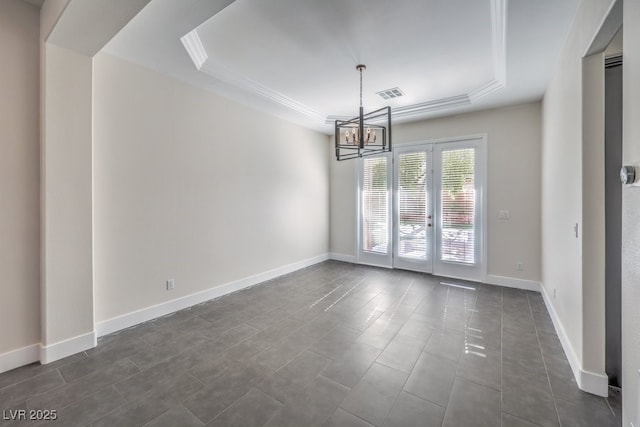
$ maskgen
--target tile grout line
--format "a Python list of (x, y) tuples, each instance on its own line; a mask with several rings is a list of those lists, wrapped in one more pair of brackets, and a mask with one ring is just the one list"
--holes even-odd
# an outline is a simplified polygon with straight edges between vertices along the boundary
[(608, 398), (604, 398), (605, 402), (606, 403), (608, 408), (614, 417), (616, 417), (616, 415), (608, 400)]
[[(413, 364), (411, 370), (407, 375), (401, 386), (399, 391), (394, 400), (390, 408), (384, 416), (385, 421), (389, 415), (394, 407), (400, 395), (404, 390), (405, 385), (410, 377), (412, 372), (415, 367), (420, 356), (418, 356)], [(375, 363), (379, 363), (384, 366), (387, 366), (384, 363), (377, 362), (377, 359), (383, 354), (384, 350), (388, 347), (395, 337), (399, 335), (399, 333), (402, 328), (399, 328), (393, 336), (389, 342), (376, 358), (376, 359), (369, 368), (370, 369)], [(416, 280), (412, 279), (409, 285), (398, 302), (399, 304), (405, 298), (409, 290), (412, 286), (415, 281)], [(418, 307), (414, 307), (410, 314), (413, 314)], [(395, 368), (389, 366), (388, 367), (392, 369), (399, 370)], [(424, 348), (424, 346), (420, 353), (421, 355)], [(425, 344), (426, 347), (426, 341)]]
[(365, 419), (353, 413), (347, 409), (343, 408), (344, 407), (340, 406), (337, 408), (340, 409), (357, 418), (360, 420), (361, 420), (367, 424), (375, 427), (376, 426)]
[[(456, 371), (454, 375), (453, 383), (452, 383), (448, 398), (447, 399), (447, 403), (445, 407), (445, 411), (442, 419), (441, 426), (443, 426), (450, 408), (449, 405), (451, 399), (451, 395), (453, 392), (453, 386), (455, 385), (455, 381), (457, 377), (457, 373), (459, 369), (459, 357), (458, 360), (456, 364)], [(444, 305), (444, 309), (445, 313), (448, 305), (450, 290), (451, 289), (447, 288), (445, 301)], [(442, 329), (444, 332), (444, 323), (443, 321)]]
[(434, 402), (424, 397), (418, 395), (410, 391), (405, 390), (401, 390), (405, 393), (417, 398), (421, 400), (423, 400), (429, 403), (439, 407), (443, 409), (444, 411), (446, 408), (446, 406), (442, 406), (441, 404)]
[(551, 384), (546, 360), (542, 350), (541, 343), (539, 336), (538, 327), (534, 316), (533, 311), (528, 293), (525, 293), (527, 298), (527, 303), (529, 307), (529, 312), (531, 316), (536, 334), (536, 338), (542, 359), (545, 371), (546, 376), (555, 410), (558, 421), (560, 427), (562, 427), (562, 423), (557, 406), (556, 399), (554, 395), (553, 388)]
[[(363, 374), (361, 377), (361, 379), (365, 377), (366, 375), (376, 363), (378, 363), (383, 366), (402, 372), (395, 368), (391, 367), (379, 362), (377, 362), (377, 360), (384, 351), (395, 337), (399, 334), (399, 329), (392, 337), (390, 341), (384, 347), (376, 357), (376, 358), (367, 369)], [(404, 387), (409, 378), (411, 374), (410, 372), (405, 379), (401, 387), (390, 408), (387, 412), (384, 417), (386, 417), (383, 419), (386, 419), (393, 408), (400, 394), (404, 389)], [(340, 408), (362, 420), (368, 423), (369, 422), (365, 420), (350, 412), (346, 409), (341, 406), (338, 407)], [(412, 278), (411, 283), (403, 295), (403, 298), (406, 293), (407, 293), (409, 288), (411, 287), (414, 282)], [(418, 307), (414, 307), (412, 314), (414, 313), (417, 308)], [(352, 390), (356, 387), (354, 386), (353, 388), (349, 388)], [(417, 361), (417, 359), (415, 363), (414, 364), (414, 368)], [(365, 329), (366, 330), (361, 333), (363, 333), (367, 330)]]

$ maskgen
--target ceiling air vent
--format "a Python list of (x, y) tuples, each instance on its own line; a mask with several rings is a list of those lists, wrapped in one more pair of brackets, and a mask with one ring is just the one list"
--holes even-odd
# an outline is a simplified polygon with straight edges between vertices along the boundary
[(387, 100), (399, 97), (404, 96), (404, 94), (398, 87), (394, 87), (396, 88), (393, 88), (377, 92), (377, 96), (378, 95), (385, 100)]

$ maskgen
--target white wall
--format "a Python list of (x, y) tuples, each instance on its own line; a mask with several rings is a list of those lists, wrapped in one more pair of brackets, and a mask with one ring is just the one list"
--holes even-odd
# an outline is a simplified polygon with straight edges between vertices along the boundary
[[(39, 231), (39, 76), (39, 9), (21, 0), (1, 0), (0, 5), (0, 106), (0, 198), (2, 206), (0, 210), (0, 269), (2, 276), (0, 283), (0, 325), (3, 325), (0, 334), (0, 355), (38, 343), (40, 339)], [(0, 359), (0, 373), (3, 364)]]
[[(487, 153), (488, 161), (488, 231), (488, 275), (536, 282), (540, 280), (540, 174), (541, 107), (540, 102), (464, 114), (455, 116), (393, 126), (393, 143), (397, 146), (407, 142), (432, 140), (460, 136), (486, 133), (488, 137)], [(356, 192), (355, 161), (331, 161), (331, 252), (346, 259), (355, 256)], [(511, 220), (498, 220), (498, 212), (504, 209), (510, 211)], [(525, 266), (523, 271), (516, 271), (516, 264), (521, 260)]]
[(67, 355), (64, 342), (76, 338), (86, 343), (69, 350), (80, 351), (95, 345), (95, 338), (91, 337), (93, 329), (92, 200), (91, 170), (92, 148), (92, 60), (88, 57), (49, 43), (45, 43), (44, 66), (47, 72), (44, 81), (44, 122), (41, 152), (43, 181), (42, 186), (42, 213), (44, 217), (42, 239), (43, 252), (42, 291), (43, 305), (42, 309), (43, 321), (42, 341), (45, 351), (42, 356), (45, 363)]
[(582, 244), (582, 300), (583, 312), (590, 314), (583, 317), (583, 353), (582, 366), (584, 370), (605, 376), (605, 261), (605, 176), (604, 172), (605, 158), (605, 76), (604, 53), (597, 53), (583, 58), (582, 65), (582, 170), (582, 229), (579, 233)]
[[(286, 265), (324, 255), (328, 252), (329, 214), (329, 159), (326, 136), (286, 122), (100, 52), (94, 59), (94, 226), (96, 322), (101, 322), (180, 297), (202, 291)], [(169, 293), (165, 288), (165, 280), (174, 278), (176, 289)]]
[[(91, 55), (96, 52), (134, 16), (149, 0), (119, 0), (124, 6), (110, 5), (106, 10), (103, 2), (88, 2), (80, 0), (49, 0), (43, 4), (40, 15), (41, 125), (41, 311), (42, 327), (39, 361), (47, 363), (95, 346), (96, 336), (94, 329), (93, 232), (92, 156), (93, 128), (93, 63)], [(99, 21), (100, 25), (87, 24)]]
[[(605, 245), (600, 228), (601, 212), (591, 212), (583, 218), (583, 207), (597, 206), (590, 185), (602, 174), (600, 169), (594, 171), (584, 170), (583, 165), (599, 164), (601, 153), (597, 153), (598, 145), (590, 139), (583, 139), (583, 129), (590, 138), (603, 129), (589, 121), (593, 118), (603, 121), (603, 116), (598, 118), (594, 103), (583, 104), (587, 100), (602, 99), (600, 84), (595, 77), (602, 76), (602, 70), (590, 71), (590, 59), (583, 70), (583, 59), (612, 4), (613, 0), (584, 0), (581, 4), (554, 74), (543, 99), (542, 196), (542, 283), (553, 313), (557, 316), (560, 336), (579, 383), (585, 389), (594, 391), (593, 384), (606, 394), (606, 378), (604, 374), (604, 345), (603, 334), (604, 320), (603, 281), (601, 265), (604, 261), (599, 255), (598, 245)], [(579, 238), (575, 235), (574, 226), (577, 222), (579, 229)], [(602, 149), (604, 134), (598, 136)], [(602, 189), (597, 186), (597, 192), (602, 197)], [(583, 231), (589, 237), (582, 241)], [(583, 199), (583, 190), (589, 192)], [(588, 243), (590, 249), (582, 251)], [(582, 273), (588, 274), (585, 281)], [(599, 87), (589, 87), (593, 83)]]
[[(638, 401), (640, 397), (638, 393), (639, 384), (638, 380), (640, 365), (640, 296), (640, 188), (623, 188), (622, 245), (623, 268), (622, 273), (622, 305), (623, 317), (622, 322), (623, 376), (622, 380), (623, 392), (623, 427), (629, 427), (629, 423), (633, 421), (636, 427), (640, 426)], [(624, 0), (624, 25), (623, 104), (623, 163), (630, 164), (640, 161), (640, 28), (640, 0)]]

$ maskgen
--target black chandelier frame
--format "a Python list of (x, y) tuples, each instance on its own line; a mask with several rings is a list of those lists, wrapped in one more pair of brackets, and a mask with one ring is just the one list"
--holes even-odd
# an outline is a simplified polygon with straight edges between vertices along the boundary
[[(359, 116), (346, 120), (335, 120), (335, 146), (336, 158), (339, 161), (391, 152), (392, 148), (391, 137), (391, 108), (387, 106), (369, 113), (364, 113), (362, 101), (362, 72), (367, 66), (360, 64), (356, 68), (360, 73), (360, 99)], [(353, 135), (350, 140), (350, 135)]]

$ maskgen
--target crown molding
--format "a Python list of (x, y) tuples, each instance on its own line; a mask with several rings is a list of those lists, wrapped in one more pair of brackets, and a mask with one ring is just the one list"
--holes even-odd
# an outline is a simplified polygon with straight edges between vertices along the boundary
[[(479, 99), (498, 91), (506, 87), (506, 42), (507, 20), (507, 0), (490, 0), (492, 35), (492, 59), (494, 75), (492, 80), (469, 92), (445, 98), (418, 103), (392, 109), (392, 117), (397, 119), (414, 117), (423, 115), (427, 113), (471, 104)], [(207, 75), (246, 92), (259, 96), (284, 107), (319, 124), (331, 125), (337, 120), (346, 120), (354, 116), (347, 116), (325, 115), (302, 103), (275, 90), (261, 84), (239, 73), (220, 61), (216, 61), (209, 57), (199, 37), (196, 28), (182, 37), (181, 41), (188, 53), (196, 68)]]
[(219, 61), (209, 58), (203, 65), (200, 70), (202, 72), (223, 82), (245, 91), (255, 94), (288, 108), (300, 114), (317, 122), (324, 121), (325, 116), (308, 106), (275, 90), (267, 87), (231, 69)]
[[(409, 118), (422, 115), (427, 112), (435, 111), (455, 107), (468, 105), (472, 102), (468, 95), (465, 94), (446, 98), (414, 104), (402, 107), (392, 108), (392, 117), (397, 119), (404, 118)], [(353, 118), (353, 116), (340, 116), (330, 115), (326, 117), (325, 125), (333, 124), (337, 120), (347, 120)]]

